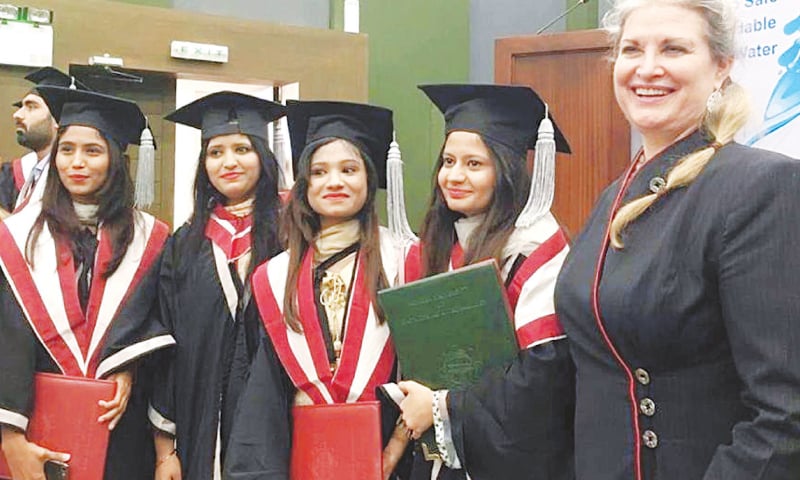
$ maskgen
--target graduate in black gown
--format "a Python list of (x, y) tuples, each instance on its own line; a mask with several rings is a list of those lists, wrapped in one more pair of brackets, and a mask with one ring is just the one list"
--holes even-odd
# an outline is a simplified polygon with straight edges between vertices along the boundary
[[(385, 229), (379, 227), (375, 204), (377, 188), (385, 186), (385, 161), (392, 135), (392, 112), (384, 108), (341, 102), (288, 102), (288, 118), (296, 178), (282, 221), (289, 249), (257, 268), (252, 277), (253, 294), (261, 326), (255, 345), (257, 350), (234, 424), (225, 465), (226, 479), (288, 480), (292, 445), (292, 407), (376, 400), (376, 387), (395, 377), (395, 354), (388, 327), (374, 303), (377, 290), (392, 283), (399, 263), (394, 242)], [(385, 443), (396, 429), (397, 409), (382, 411)]]
[(133, 207), (133, 190), (124, 149), (129, 144), (138, 142), (146, 121), (136, 103), (106, 95), (54, 87), (41, 87), (38, 92), (43, 95), (60, 126), (54, 145), (54, 166), (48, 170), (43, 203), (32, 204), (0, 223), (0, 262), (4, 275), (0, 289), (0, 371), (4, 372), (0, 388), (0, 421), (2, 432), (2, 447), (15, 478), (41, 478), (44, 460), (65, 460), (70, 452), (50, 452), (25, 438), (34, 391), (33, 384), (35, 372), (49, 372), (78, 377), (110, 379), (117, 383), (116, 397), (100, 404), (107, 411), (98, 421), (108, 422), (111, 433), (105, 470), (105, 479), (151, 479), (153, 474), (153, 443), (146, 416), (149, 374), (143, 363), (152, 353), (175, 343), (158, 319), (157, 286), (161, 252), (170, 232), (167, 225)]
[(246, 347), (235, 348), (237, 339), (243, 339), (244, 315), (250, 296), (246, 286), (254, 267), (280, 251), (277, 229), (279, 207), (277, 161), (267, 144), (267, 125), (285, 114), (285, 107), (273, 102), (234, 92), (218, 92), (199, 99), (168, 115), (165, 119), (200, 129), (202, 143), (194, 190), (194, 215), (168, 242), (161, 267), (160, 293), (164, 322), (171, 328), (178, 345), (165, 361), (171, 366), (157, 379), (149, 413), (157, 434), (157, 479), (180, 479), (209, 480), (220, 477), (222, 460), (237, 395), (243, 381), (244, 367), (249, 367), (249, 358), (233, 363), (234, 352), (247, 352)]
[(550, 211), (554, 184), (555, 151), (570, 152), (562, 133), (548, 121), (538, 135), (550, 139), (538, 143), (533, 185), (525, 168), (527, 150), (534, 147), (540, 122), (547, 115), (543, 101), (529, 87), (496, 85), (429, 85), (420, 87), (446, 117), (446, 137), (435, 169), (432, 199), (421, 230), (421, 243), (412, 247), (406, 256), (405, 281), (410, 281), (490, 258), (497, 261), (510, 303), (520, 354), (505, 372), (489, 372), (476, 384), (467, 388), (434, 392), (410, 379), (399, 384), (407, 395), (401, 404), (405, 422), (415, 438), (433, 425), (441, 458), (426, 461), (420, 449), (416, 449), (412, 479), (464, 479), (483, 480), (506, 479), (564, 480), (572, 477), (573, 371), (564, 332), (553, 309), (555, 280), (568, 251), (566, 237)]

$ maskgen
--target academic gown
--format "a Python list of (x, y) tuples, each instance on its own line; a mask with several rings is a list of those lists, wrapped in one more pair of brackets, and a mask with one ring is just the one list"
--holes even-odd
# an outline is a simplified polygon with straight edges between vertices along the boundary
[(0, 208), (5, 209), (8, 213), (12, 212), (22, 183), (17, 183), (14, 170), (14, 163), (20, 160), (16, 159), (11, 162), (6, 162), (0, 165)]
[[(553, 291), (558, 273), (569, 249), (566, 238), (552, 215), (547, 214), (526, 230), (515, 233), (531, 240), (525, 247), (507, 257), (502, 269), (505, 279), (505, 287), (513, 313), (518, 344), (521, 350), (513, 363), (504, 371), (491, 372), (470, 388), (448, 391), (447, 406), (453, 447), (461, 463), (461, 469), (452, 469), (442, 464), (435, 478), (439, 480), (462, 480), (468, 477), (474, 480), (522, 479), (539, 480), (568, 480), (574, 477), (573, 459), (574, 371), (564, 333), (554, 311)], [(415, 244), (406, 257), (406, 281), (413, 281), (421, 276), (421, 247)], [(414, 453), (413, 480), (431, 480), (434, 461), (426, 461), (418, 447)], [(463, 266), (463, 249), (457, 242), (451, 254), (450, 269)]]
[(46, 226), (40, 235), (33, 268), (24, 260), (24, 247), (30, 228), (38, 214), (38, 208), (31, 206), (0, 223), (0, 262), (4, 275), (0, 289), (0, 369), (4, 373), (0, 388), (0, 423), (26, 430), (34, 394), (33, 381), (35, 372), (59, 373), (79, 377), (104, 378), (113, 373), (133, 367), (137, 370), (130, 399), (122, 419), (111, 433), (105, 470), (106, 480), (127, 480), (152, 479), (154, 456), (152, 436), (146, 419), (152, 365), (148, 364), (148, 356), (156, 351), (173, 345), (174, 341), (160, 322), (156, 297), (161, 249), (168, 236), (168, 226), (145, 213), (136, 212), (135, 236), (119, 268), (107, 280), (101, 277), (98, 267), (110, 258), (111, 247), (100, 228), (94, 270), (85, 317), (80, 304), (73, 256), (69, 245), (54, 242)]
[(576, 473), (579, 480), (795, 480), (800, 478), (800, 301), (798, 291), (800, 220), (800, 161), (771, 152), (733, 144), (722, 147), (690, 185), (667, 193), (623, 230), (624, 249), (609, 247), (606, 234), (614, 203), (622, 205), (651, 191), (682, 156), (708, 146), (710, 141), (698, 132), (667, 148), (636, 171), (632, 168), (602, 194), (565, 263), (556, 288), (556, 309), (570, 339), (571, 353), (577, 367), (576, 446)]
[(38, 161), (38, 158), (35, 152), (30, 152), (22, 157), (0, 165), (0, 206), (9, 212), (13, 212), (17, 204), (17, 200), (20, 192), (23, 188), (28, 177)]
[[(292, 411), (298, 389), (302, 389), (315, 404), (376, 400), (376, 386), (396, 380), (396, 364), (394, 350), (386, 323), (378, 325), (365, 288), (359, 288), (362, 271), (357, 271), (348, 302), (346, 329), (340, 365), (332, 379), (323, 338), (327, 324), (322, 325), (316, 313), (323, 309), (312, 285), (313, 267), (311, 260), (313, 252), (308, 251), (304, 258), (298, 290), (300, 312), (307, 337), (287, 329), (281, 313), (289, 255), (287, 251), (262, 264), (253, 274), (252, 283), (255, 302), (251, 303), (259, 318), (258, 336), (253, 346), (257, 349), (234, 423), (225, 466), (225, 479), (288, 480), (292, 429)], [(381, 251), (385, 274), (390, 282), (396, 277), (397, 259), (393, 243), (386, 231), (381, 229)], [(311, 345), (311, 355), (321, 357), (324, 370), (317, 371), (313, 365), (295, 357), (287, 344), (308, 341)], [(398, 409), (382, 404), (381, 415), (383, 442), (385, 446), (394, 429), (399, 413)], [(351, 339), (372, 339), (358, 344)], [(363, 381), (366, 385), (360, 388), (352, 385)], [(355, 380), (346, 371), (354, 372)]]
[[(164, 317), (178, 344), (163, 362), (170, 367), (162, 370), (167, 374), (157, 377), (149, 415), (154, 427), (176, 437), (183, 477), (195, 480), (213, 479), (218, 430), (221, 442), (220, 449), (223, 459), (238, 397), (244, 383), (251, 356), (244, 345), (245, 327), (246, 316), (256, 314), (255, 309), (248, 309), (249, 299), (233, 263), (228, 263), (224, 252), (208, 238), (203, 239), (198, 250), (191, 248), (189, 225), (184, 225), (172, 237), (166, 247), (161, 269), (160, 290)], [(240, 354), (246, 358), (233, 359)]]

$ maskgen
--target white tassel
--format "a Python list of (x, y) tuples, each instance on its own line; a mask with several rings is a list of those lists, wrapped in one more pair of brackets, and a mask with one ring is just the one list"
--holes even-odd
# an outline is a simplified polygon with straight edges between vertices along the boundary
[(554, 197), (555, 177), (555, 163), (556, 147), (553, 124), (548, 117), (548, 107), (545, 103), (545, 115), (539, 126), (535, 150), (535, 156), (530, 189), (527, 203), (515, 222), (516, 227), (529, 227), (550, 211)]
[(285, 118), (281, 118), (273, 123), (273, 152), (278, 162), (279, 172), (279, 190), (290, 190), (294, 182), (291, 155), (284, 131), (284, 126)]
[(154, 190), (155, 176), (155, 149), (153, 136), (148, 125), (142, 132), (140, 140), (135, 186), (135, 206), (138, 208), (147, 208), (151, 206), (154, 201), (155, 194)]
[(390, 145), (387, 157), (387, 212), (389, 228), (391, 235), (401, 246), (418, 240), (410, 226), (407, 217), (404, 198), (403, 173), (403, 164), (400, 150), (395, 135)]

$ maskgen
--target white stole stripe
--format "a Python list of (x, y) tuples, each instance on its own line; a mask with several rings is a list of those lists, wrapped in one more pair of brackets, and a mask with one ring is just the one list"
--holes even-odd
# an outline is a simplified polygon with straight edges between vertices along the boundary
[(555, 336), (541, 339), (536, 341), (525, 347), (527, 349), (546, 343), (557, 340), (565, 339), (567, 338), (567, 334), (563, 334)]
[[(318, 390), (326, 401), (331, 404), (334, 403), (333, 397), (327, 387), (318, 377), (311, 354), (310, 349), (305, 337), (302, 333), (295, 332), (287, 326), (286, 330), (288, 343), (303, 372), (306, 377)], [(271, 259), (267, 265), (267, 272), (272, 292), (282, 314), (283, 312), (283, 300), (285, 295), (286, 285), (286, 276), (288, 269), (288, 265), (289, 255), (287, 251)]]
[(212, 212), (210, 215), (209, 220), (214, 222), (219, 225), (226, 230), (232, 237), (235, 233), (235, 229), (232, 224), (228, 221), (221, 218)]
[(148, 417), (152, 426), (158, 430), (165, 432), (175, 437), (177, 430), (176, 424), (164, 416), (150, 404), (148, 406)]
[(102, 378), (110, 372), (127, 363), (143, 355), (175, 344), (176, 342), (171, 335), (160, 335), (137, 343), (124, 348), (123, 349), (108, 357), (100, 363), (94, 377), (98, 379)]
[(225, 297), (229, 312), (231, 317), (231, 321), (235, 321), (237, 308), (239, 299), (233, 278), (232, 278), (226, 255), (219, 246), (212, 241), (210, 241), (214, 258), (218, 278), (220, 282), (223, 293)]
[(0, 423), (11, 425), (18, 428), (24, 432), (28, 427), (29, 419), (23, 415), (12, 411), (0, 408)]
[(155, 223), (155, 218), (149, 215), (143, 215), (138, 212), (134, 212), (134, 236), (116, 271), (107, 279), (97, 316), (97, 320), (93, 330), (87, 358), (91, 359), (106, 333), (118, 310), (122, 304), (139, 267)]
[[(87, 371), (88, 360), (84, 359), (77, 340), (71, 328), (66, 310), (57, 267), (57, 254), (54, 240), (45, 224), (38, 238), (35, 250), (34, 269), (28, 263), (27, 266), (38, 292), (47, 292), (47, 295), (40, 295), (42, 302), (56, 329), (76, 361), (81, 371), (85, 375)], [(40, 208), (26, 208), (4, 220), (18, 250), (25, 256), (25, 250), (28, 234), (40, 212)], [(11, 276), (5, 271), (7, 280), (12, 289), (19, 304), (42, 345), (46, 346), (45, 340), (39, 337), (39, 333), (33, 321)], [(61, 363), (47, 349), (56, 364)]]
[[(346, 402), (354, 402), (361, 397), (368, 383), (374, 372), (388, 341), (390, 341), (390, 330), (387, 322), (379, 324), (372, 305), (370, 304), (368, 317), (366, 321), (355, 374), (347, 398)], [(387, 228), (381, 227), (379, 231), (382, 264), (389, 286), (395, 285), (398, 280), (399, 272), (403, 270), (402, 261), (405, 257), (403, 247), (394, 240)], [(354, 267), (358, 273), (359, 267), (357, 263)], [(351, 304), (355, 295), (351, 295), (350, 302)], [(348, 307), (348, 312), (352, 311)]]
[(253, 226), (249, 226), (240, 232), (233, 234), (232, 237), (234, 240), (237, 239), (244, 237), (250, 234)]
[(252, 225), (247, 227), (242, 231), (237, 233), (235, 228), (232, 223), (228, 220), (220, 218), (215, 213), (211, 213), (209, 220), (214, 222), (220, 226), (225, 230), (231, 235), (231, 239), (234, 240), (244, 237), (250, 234), (252, 229)]
[(555, 313), (554, 298), (554, 291), (557, 277), (570, 248), (565, 246), (559, 253), (545, 263), (531, 275), (523, 285), (514, 313), (515, 330), (519, 330), (522, 327), (538, 319)]
[(369, 313), (366, 326), (364, 330), (359, 359), (356, 370), (347, 399), (348, 403), (355, 402), (363, 393), (367, 384), (372, 376), (383, 351), (390, 336), (388, 325), (385, 321), (383, 325), (379, 325), (373, 309), (370, 305)]

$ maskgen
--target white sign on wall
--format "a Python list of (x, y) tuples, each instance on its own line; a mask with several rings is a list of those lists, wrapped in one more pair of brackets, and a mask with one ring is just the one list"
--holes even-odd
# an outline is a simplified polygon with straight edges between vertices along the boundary
[(732, 77), (749, 91), (752, 104), (752, 117), (737, 139), (741, 143), (780, 152), (800, 159), (800, 86), (800, 0), (739, 0), (739, 53)]
[(9, 21), (0, 24), (0, 64), (36, 67), (51, 66), (53, 61), (53, 27), (49, 25), (42, 25), (23, 22)]

